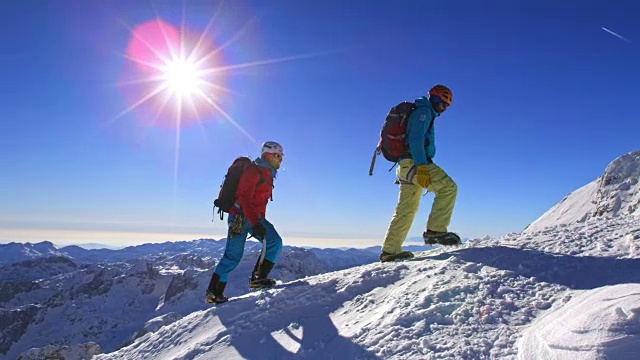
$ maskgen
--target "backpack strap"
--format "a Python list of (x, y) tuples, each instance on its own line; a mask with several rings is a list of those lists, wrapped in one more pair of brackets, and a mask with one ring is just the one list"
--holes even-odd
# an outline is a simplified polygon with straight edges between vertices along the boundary
[[(427, 131), (427, 136), (430, 133), (433, 127), (435, 119), (435, 116), (431, 121)], [(426, 158), (427, 160), (427, 164), (431, 164), (433, 163), (432, 159), (427, 156)]]
[[(259, 165), (254, 161), (253, 160), (251, 165), (255, 165), (258, 169), (259, 176), (260, 176), (259, 183), (265, 183), (266, 181), (263, 176), (262, 173), (262, 172), (259, 168), (261, 168), (261, 166)], [(273, 201), (273, 191), (270, 195), (270, 201)], [(272, 191), (275, 187), (275, 186), (272, 181)]]
[[(224, 213), (222, 209), (223, 208), (218, 208), (218, 210), (217, 212), (219, 216), (220, 220), (224, 220)], [(216, 214), (216, 210), (215, 210), (217, 206), (216, 207), (215, 202), (212, 208), (212, 222), (214, 222)]]

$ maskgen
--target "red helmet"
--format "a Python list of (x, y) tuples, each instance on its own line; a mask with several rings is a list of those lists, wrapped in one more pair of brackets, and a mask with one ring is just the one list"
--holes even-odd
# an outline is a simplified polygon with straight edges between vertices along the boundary
[(441, 99), (448, 105), (450, 106), (452, 102), (452, 94), (451, 90), (447, 87), (443, 85), (438, 84), (433, 87), (429, 90), (428, 94), (432, 96), (434, 95), (439, 97)]

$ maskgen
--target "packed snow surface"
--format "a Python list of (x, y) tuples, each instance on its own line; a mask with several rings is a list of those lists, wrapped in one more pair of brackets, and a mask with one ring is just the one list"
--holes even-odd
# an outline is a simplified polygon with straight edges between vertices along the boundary
[(239, 296), (226, 303), (194, 312), (175, 322), (140, 338), (134, 344), (109, 354), (99, 355), (95, 359), (285, 359), (289, 358), (332, 359), (464, 359), (514, 358), (529, 359), (552, 358), (599, 359), (604, 355), (617, 359), (636, 359), (640, 341), (638, 315), (640, 278), (638, 250), (640, 239), (640, 221), (636, 217), (553, 227), (537, 233), (511, 234), (499, 239), (473, 239), (462, 249), (437, 249), (418, 253), (416, 258), (401, 262), (368, 264), (280, 284), (273, 289)]

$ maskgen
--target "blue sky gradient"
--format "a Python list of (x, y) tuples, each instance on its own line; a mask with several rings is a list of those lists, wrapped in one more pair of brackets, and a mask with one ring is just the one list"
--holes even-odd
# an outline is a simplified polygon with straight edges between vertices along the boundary
[[(153, 233), (183, 241), (188, 236), (222, 237), (226, 226), (220, 221), (211, 222), (211, 205), (227, 167), (237, 155), (257, 156), (262, 142), (270, 139), (282, 143), (286, 154), (267, 213), (287, 243), (306, 237), (305, 244), (328, 246), (380, 245), (398, 196), (391, 165), (379, 156), (373, 178), (366, 174), (382, 123), (391, 105), (423, 95), (435, 83), (447, 84), (454, 92), (454, 104), (436, 122), (437, 162), (458, 183), (459, 195), (450, 230), (471, 237), (519, 231), (570, 192), (601, 175), (608, 163), (624, 153), (639, 149), (640, 124), (635, 105), (640, 91), (640, 27), (636, 26), (640, 5), (627, 1), (598, 2), (594, 1), (449, 1), (249, 1), (222, 2), (200, 1), (112, 1), (6, 2), (2, 7), (0, 106), (3, 115), (0, 136), (0, 241), (54, 240), (60, 243), (106, 241), (111, 233), (123, 242), (154, 242)], [(156, 18), (199, 34), (217, 13), (206, 39), (218, 45), (233, 41), (219, 53), (223, 65), (235, 65), (299, 55), (311, 55), (295, 60), (245, 67), (223, 73), (223, 86), (233, 91), (218, 100), (223, 108), (255, 141), (250, 140), (220, 114), (213, 111), (196, 122), (176, 127), (147, 125), (136, 110), (114, 119), (131, 105), (120, 83), (131, 61), (124, 57), (133, 27)], [(424, 229), (433, 194), (424, 198), (409, 237), (419, 236)], [(603, 30), (602, 26), (621, 35), (627, 42)]]

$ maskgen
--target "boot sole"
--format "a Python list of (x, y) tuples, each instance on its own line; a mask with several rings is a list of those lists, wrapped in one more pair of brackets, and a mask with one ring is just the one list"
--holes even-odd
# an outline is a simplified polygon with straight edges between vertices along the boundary
[(432, 246), (436, 245), (445, 246), (457, 246), (462, 245), (462, 242), (448, 243), (444, 243), (433, 240), (426, 240), (425, 238), (425, 245)]
[(449, 233), (446, 235), (423, 237), (425, 245), (430, 246), (436, 245), (447, 246), (458, 246), (462, 244), (460, 237), (454, 233)]
[(412, 258), (415, 256), (413, 253), (407, 252), (401, 252), (403, 253), (392, 255), (390, 255), (384, 256), (380, 258), (380, 262), (389, 262), (397, 260), (407, 259)]
[(274, 287), (276, 286), (275, 284), (271, 286), (253, 285), (254, 286), (250, 285), (249, 288), (250, 290), (265, 289), (269, 289)]
[(217, 301), (215, 300), (205, 299), (206, 303), (213, 304), (221, 304), (226, 302), (230, 300), (228, 298), (226, 299)]

